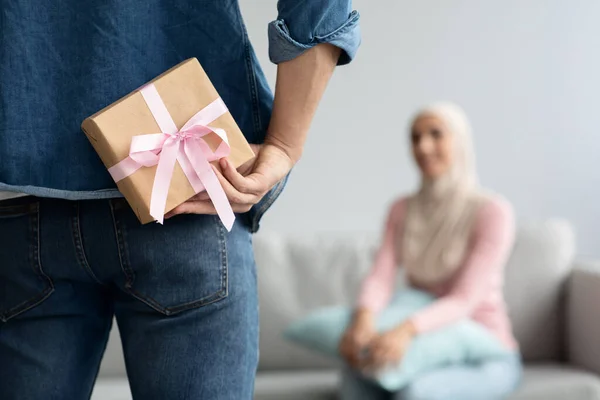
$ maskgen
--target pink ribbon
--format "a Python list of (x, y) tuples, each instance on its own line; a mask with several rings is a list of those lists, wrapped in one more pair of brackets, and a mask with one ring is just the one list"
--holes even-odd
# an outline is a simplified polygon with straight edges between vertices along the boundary
[[(139, 135), (132, 138), (129, 156), (108, 170), (116, 183), (143, 167), (151, 167), (157, 165), (156, 173), (151, 196), (150, 215), (158, 222), (162, 224), (169, 189), (176, 161), (178, 161), (183, 171), (196, 193), (206, 190), (221, 220), (228, 231), (232, 228), (235, 217), (226, 195), (209, 162), (229, 156), (230, 148), (225, 131), (219, 128), (210, 127), (209, 124), (229, 110), (220, 97), (193, 116), (181, 129), (177, 128), (158, 92), (152, 83), (140, 89), (142, 94), (162, 133)], [(214, 152), (202, 138), (210, 133), (215, 133), (223, 140)]]

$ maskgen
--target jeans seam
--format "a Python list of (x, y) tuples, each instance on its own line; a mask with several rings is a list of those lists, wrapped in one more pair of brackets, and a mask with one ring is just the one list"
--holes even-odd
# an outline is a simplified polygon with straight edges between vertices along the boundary
[(97, 284), (103, 285), (103, 284), (94, 273), (91, 268), (88, 262), (83, 246), (83, 242), (81, 233), (80, 218), (80, 205), (78, 201), (74, 203), (75, 212), (72, 218), (71, 225), (72, 229), (73, 241), (75, 248), (76, 255), (78, 263), (92, 278)]
[(115, 233), (115, 239), (117, 242), (118, 254), (120, 266), (123, 272), (126, 279), (125, 286), (127, 290), (131, 289), (134, 278), (134, 275), (129, 266), (126, 259), (127, 255), (126, 253), (124, 239), (122, 234), (122, 230), (116, 216), (113, 201), (109, 202), (112, 217), (113, 221), (113, 226)]
[(218, 217), (214, 215), (215, 223), (217, 228), (217, 232), (221, 246), (221, 275), (220, 273), (221, 281), (221, 291), (224, 297), (228, 296), (228, 268), (227, 245), (226, 240), (225, 229), (223, 225), (218, 221)]
[(201, 307), (203, 307), (221, 300), (226, 297), (224, 290), (220, 290), (203, 298), (172, 307), (164, 307), (153, 298), (152, 297), (141, 293), (132, 288), (126, 288), (127, 292), (140, 301), (146, 304), (157, 311), (168, 316), (176, 314), (186, 310)]
[(29, 263), (36, 277), (48, 286), (40, 294), (29, 299), (8, 310), (0, 315), (0, 320), (5, 323), (10, 319), (33, 308), (47, 299), (55, 290), (52, 280), (44, 273), (41, 265), (40, 248), (40, 241), (39, 214), (39, 202), (31, 206), (32, 215), (29, 216), (29, 233), (33, 238), (31, 245), (30, 243)]

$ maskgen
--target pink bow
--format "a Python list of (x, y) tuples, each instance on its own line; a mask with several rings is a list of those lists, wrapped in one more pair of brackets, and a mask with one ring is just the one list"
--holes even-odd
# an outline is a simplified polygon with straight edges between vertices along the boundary
[[(230, 231), (233, 225), (235, 217), (225, 193), (209, 162), (228, 156), (230, 152), (230, 148), (225, 131), (219, 128), (210, 127), (209, 124), (228, 111), (220, 97), (193, 116), (181, 129), (177, 128), (158, 92), (152, 83), (140, 89), (142, 94), (162, 133), (139, 135), (132, 138), (129, 156), (108, 170), (116, 183), (132, 174), (140, 168), (158, 165), (151, 195), (150, 214), (158, 223), (163, 223), (164, 215), (168, 193), (176, 161), (178, 161), (182, 169), (196, 193), (206, 189), (224, 226)], [(212, 132), (223, 140), (216, 150), (212, 151), (202, 137)]]

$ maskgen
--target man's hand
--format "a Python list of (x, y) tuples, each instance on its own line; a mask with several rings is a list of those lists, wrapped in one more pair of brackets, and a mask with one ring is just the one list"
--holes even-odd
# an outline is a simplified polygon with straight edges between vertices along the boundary
[[(305, 140), (318, 105), (341, 54), (341, 50), (330, 44), (319, 44), (292, 60), (282, 63), (278, 67), (273, 109), (265, 142), (258, 151), (255, 162), (243, 166), (237, 171), (225, 159), (220, 162), (222, 173), (215, 170), (231, 204), (234, 212), (242, 213), (247, 211), (255, 204), (277, 183), (284, 178), (301, 156)], [(166, 219), (178, 214), (215, 214), (216, 212), (207, 194), (203, 191), (167, 214)]]
[(371, 370), (380, 368), (399, 362), (404, 355), (416, 332), (412, 324), (409, 322), (403, 324), (396, 328), (380, 335), (371, 342), (368, 351), (368, 355), (361, 366), (364, 369)]
[[(233, 211), (237, 213), (247, 212), (264, 197), (267, 192), (288, 174), (295, 163), (284, 149), (273, 144), (265, 144), (263, 145), (252, 145), (253, 149), (257, 155), (255, 159), (241, 166), (236, 170), (232, 164), (226, 159), (221, 159), (219, 163), (223, 173), (214, 168), (216, 174), (231, 204)], [(216, 210), (205, 190), (169, 212), (165, 218), (169, 218), (179, 214), (216, 214)]]

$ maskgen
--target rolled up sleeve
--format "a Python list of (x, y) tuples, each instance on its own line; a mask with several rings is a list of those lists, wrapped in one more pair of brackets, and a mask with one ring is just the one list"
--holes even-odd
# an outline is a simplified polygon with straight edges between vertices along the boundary
[(277, 64), (294, 59), (310, 48), (322, 43), (329, 43), (343, 50), (337, 65), (348, 64), (355, 56), (361, 41), (359, 22), (360, 16), (357, 11), (352, 11), (352, 0), (278, 0), (278, 18), (269, 24), (268, 34), (269, 38), (269, 55), (272, 62)]

